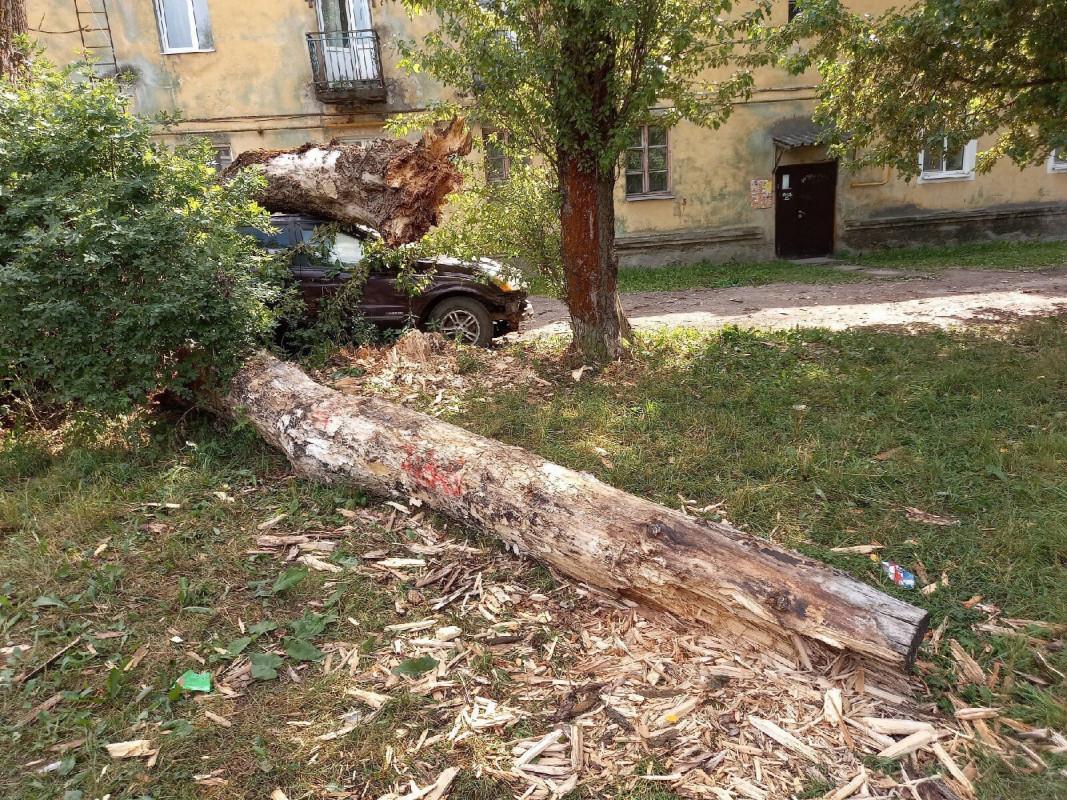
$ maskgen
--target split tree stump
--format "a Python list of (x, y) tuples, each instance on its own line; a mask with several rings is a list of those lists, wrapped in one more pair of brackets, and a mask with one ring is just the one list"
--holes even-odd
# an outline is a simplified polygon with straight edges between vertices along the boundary
[(437, 124), (416, 143), (400, 139), (380, 138), (364, 146), (333, 141), (327, 144), (308, 144), (292, 150), (252, 150), (241, 153), (223, 173), (224, 180), (249, 167), (262, 171), (268, 183), (257, 199), (269, 211), (312, 214), (347, 225), (364, 225), (378, 230), (391, 247), (419, 240), (437, 222), (448, 195), (462, 184), (462, 176), (453, 159), (469, 154), (473, 142), (462, 118)]

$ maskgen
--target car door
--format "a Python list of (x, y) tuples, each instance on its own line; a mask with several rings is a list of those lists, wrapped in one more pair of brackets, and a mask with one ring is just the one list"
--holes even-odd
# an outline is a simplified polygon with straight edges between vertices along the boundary
[(316, 279), (317, 273), (311, 269), (307, 255), (299, 249), (294, 249), (303, 239), (303, 233), (298, 225), (291, 217), (279, 215), (271, 215), (271, 231), (243, 227), (242, 232), (254, 237), (267, 252), (273, 254), (286, 253), (288, 257), (290, 274), (298, 287), (305, 304), (310, 312), (314, 311), (322, 296), (321, 287)]
[(317, 311), (328, 289), (336, 289), (329, 279), (331, 273), (336, 273), (325, 260), (316, 256), (308, 246), (313, 240), (316, 229), (321, 223), (308, 219), (293, 220), (293, 242), (296, 247), (292, 256), (291, 269), (299, 285), (309, 314), (313, 316)]
[(390, 269), (384, 270), (379, 269), (369, 273), (364, 290), (361, 306), (364, 315), (368, 320), (389, 325), (402, 325), (411, 314), (411, 298), (407, 293), (399, 289), (397, 285), (398, 271)]

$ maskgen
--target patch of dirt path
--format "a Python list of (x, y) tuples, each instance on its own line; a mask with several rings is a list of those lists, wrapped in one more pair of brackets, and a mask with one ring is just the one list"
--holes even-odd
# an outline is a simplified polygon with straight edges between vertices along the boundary
[[(728, 325), (768, 329), (788, 329), (796, 327), (820, 327), (839, 330), (855, 327), (926, 325), (948, 328), (1005, 323), (1028, 317), (1051, 316), (1067, 310), (1067, 268), (1040, 272), (1015, 272), (972, 270), (949, 270), (935, 277), (829, 285), (778, 283), (761, 286), (622, 294), (622, 303), (633, 327), (646, 329), (664, 326), (681, 326), (710, 331)], [(523, 338), (567, 332), (567, 311), (562, 302), (546, 297), (533, 297), (534, 315), (526, 324)]]

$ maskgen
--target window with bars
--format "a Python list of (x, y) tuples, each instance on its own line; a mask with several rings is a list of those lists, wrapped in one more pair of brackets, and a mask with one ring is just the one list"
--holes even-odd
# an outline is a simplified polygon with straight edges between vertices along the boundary
[(175, 53), (209, 51), (213, 49), (213, 40), (206, 0), (154, 0), (163, 53)]
[(947, 136), (931, 140), (920, 154), (920, 180), (934, 180), (946, 178), (973, 178), (976, 158), (977, 140), (964, 143), (960, 143)]
[(210, 163), (214, 168), (219, 173), (232, 163), (233, 159), (231, 145), (214, 145), (214, 157)]
[(670, 190), (670, 176), (667, 128), (656, 125), (646, 125), (633, 131), (625, 156), (625, 181), (627, 197), (653, 196), (667, 194)]
[(506, 150), (508, 140), (507, 133), (490, 129), (483, 129), (483, 139), (485, 150), (485, 160), (486, 180), (490, 183), (501, 183), (506, 181), (510, 178), (511, 162)]

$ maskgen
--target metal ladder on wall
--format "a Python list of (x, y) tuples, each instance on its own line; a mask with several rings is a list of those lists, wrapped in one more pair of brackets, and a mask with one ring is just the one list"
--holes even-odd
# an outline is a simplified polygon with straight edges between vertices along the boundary
[(109, 77), (117, 74), (118, 66), (106, 0), (73, 0), (83, 49), (94, 59), (93, 64), (94, 73), (100, 77)]

